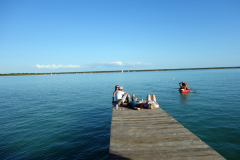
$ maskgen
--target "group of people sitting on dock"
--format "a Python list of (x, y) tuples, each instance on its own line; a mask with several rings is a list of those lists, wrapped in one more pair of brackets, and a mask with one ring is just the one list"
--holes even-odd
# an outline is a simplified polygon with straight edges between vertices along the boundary
[[(113, 92), (112, 103), (117, 104), (119, 106), (124, 105), (122, 104), (127, 103), (127, 105), (133, 109), (138, 110), (145, 108), (148, 109), (154, 109), (159, 107), (159, 105), (156, 100), (156, 98), (154, 94), (153, 93), (151, 98), (150, 94), (148, 94), (146, 99), (146, 103), (143, 103), (143, 99), (142, 102), (140, 99), (139, 102), (133, 93), (131, 98), (130, 100), (130, 95), (126, 92), (123, 91), (123, 87), (118, 85), (115, 86), (115, 91)], [(185, 90), (189, 90), (191, 89), (187, 87), (187, 82), (182, 81), (182, 82), (179, 83), (180, 88), (178, 89), (182, 91)]]
[(139, 100), (139, 102), (133, 93), (131, 98), (130, 100), (130, 95), (126, 92), (123, 91), (123, 87), (119, 87), (117, 84), (115, 87), (115, 91), (113, 93), (112, 101), (113, 103), (118, 105), (119, 106), (124, 105), (122, 104), (127, 103), (127, 105), (133, 109), (138, 110), (145, 108), (148, 109), (154, 109), (159, 107), (159, 104), (157, 103), (155, 95), (153, 93), (152, 97), (148, 94), (146, 99), (146, 103), (143, 103), (143, 100)]

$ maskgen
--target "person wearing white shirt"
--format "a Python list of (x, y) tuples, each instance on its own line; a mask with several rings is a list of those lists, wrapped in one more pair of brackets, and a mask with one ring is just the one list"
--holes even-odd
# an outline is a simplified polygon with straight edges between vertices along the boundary
[(128, 93), (123, 91), (123, 87), (122, 86), (118, 89), (121, 89), (115, 93), (115, 101), (117, 101), (118, 105), (123, 104), (125, 101), (128, 94)]

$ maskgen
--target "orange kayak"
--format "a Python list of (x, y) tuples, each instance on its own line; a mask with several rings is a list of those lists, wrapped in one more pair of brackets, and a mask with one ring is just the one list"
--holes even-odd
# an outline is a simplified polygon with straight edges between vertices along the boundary
[(185, 89), (187, 90), (183, 89), (179, 89), (179, 92), (182, 93), (186, 93), (190, 92), (190, 89)]

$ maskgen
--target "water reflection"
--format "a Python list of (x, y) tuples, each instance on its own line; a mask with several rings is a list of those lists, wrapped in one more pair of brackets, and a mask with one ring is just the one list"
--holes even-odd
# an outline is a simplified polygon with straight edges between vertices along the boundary
[(180, 103), (184, 104), (188, 104), (188, 94), (190, 93), (180, 93)]

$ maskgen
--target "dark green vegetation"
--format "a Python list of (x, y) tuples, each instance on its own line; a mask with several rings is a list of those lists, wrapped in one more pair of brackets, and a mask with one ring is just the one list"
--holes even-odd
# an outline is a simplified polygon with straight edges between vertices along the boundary
[[(14, 73), (0, 74), (0, 76), (15, 76), (32, 75), (47, 75), (64, 74), (83, 74), (87, 73), (85, 74), (98, 73), (107, 73), (122, 72), (122, 70), (116, 70), (114, 71), (93, 71), (77, 72), (60, 72), (44, 73)], [(141, 70), (123, 70), (123, 72), (140, 72), (157, 71), (169, 71), (186, 70), (200, 70), (217, 69), (229, 69), (240, 68), (240, 66), (236, 67), (219, 67), (203, 68), (188, 68), (172, 69), (157, 69)]]

